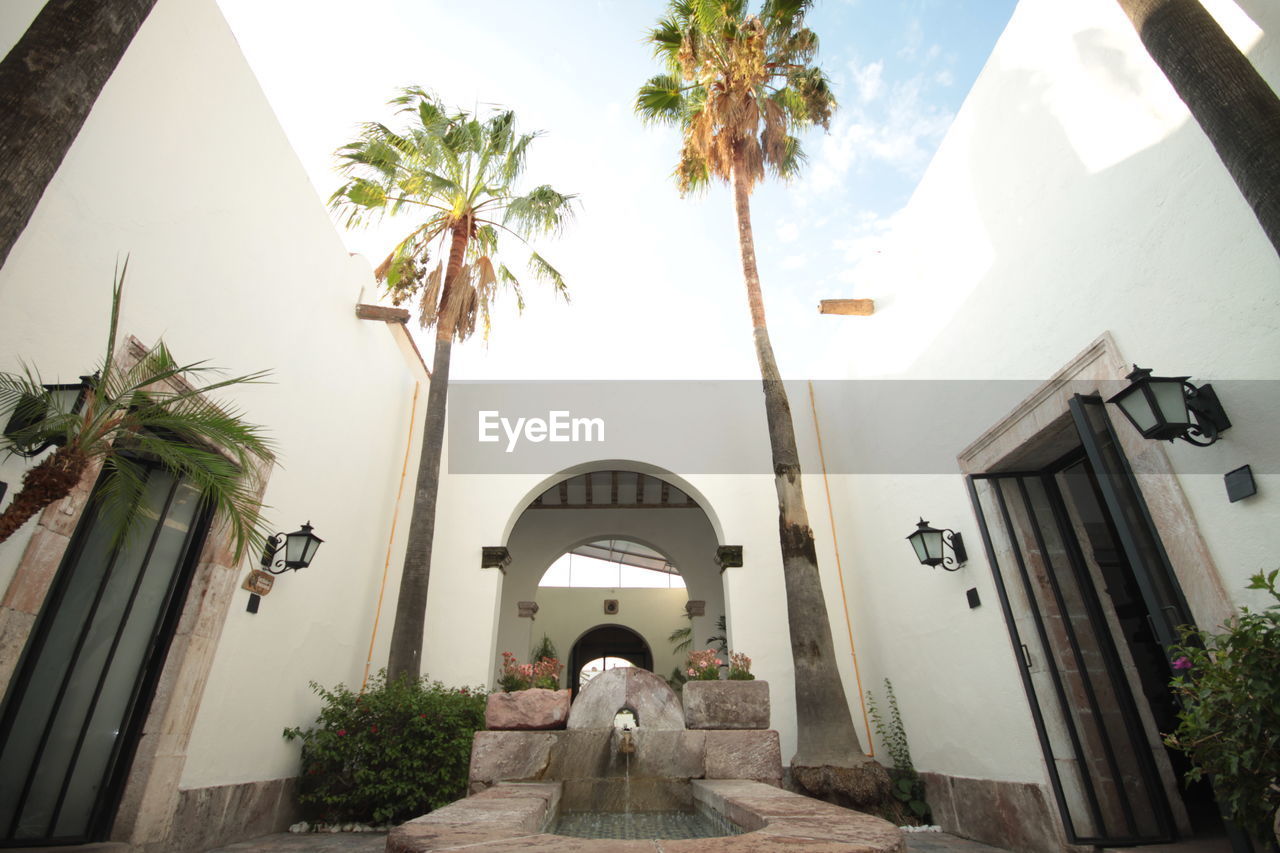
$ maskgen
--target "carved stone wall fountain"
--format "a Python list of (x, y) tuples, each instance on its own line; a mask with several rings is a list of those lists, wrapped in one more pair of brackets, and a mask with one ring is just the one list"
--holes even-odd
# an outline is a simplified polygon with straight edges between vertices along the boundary
[[(846, 850), (862, 853), (902, 853), (905, 849), (899, 829), (884, 820), (781, 790), (782, 766), (777, 732), (769, 729), (768, 690), (764, 682), (709, 682), (686, 693), (683, 704), (663, 679), (640, 668), (607, 670), (585, 684), (572, 704), (564, 729), (480, 731), (475, 735), (470, 768), (470, 796), (394, 829), (388, 838), (388, 851), (433, 851), (478, 844), (477, 849), (652, 851), (788, 851), (812, 846), (825, 852)], [(661, 835), (637, 837), (629, 820), (626, 841), (556, 835), (583, 813), (700, 815), (700, 837)]]

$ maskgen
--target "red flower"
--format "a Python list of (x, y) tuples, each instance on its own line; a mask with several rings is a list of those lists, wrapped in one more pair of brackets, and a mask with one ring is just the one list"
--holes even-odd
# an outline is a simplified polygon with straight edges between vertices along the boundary
[(377, 725), (373, 725), (370, 729), (371, 733), (375, 734), (379, 731)]
[(347, 732), (345, 729), (340, 729), (337, 731), (337, 735), (341, 737), (346, 736)]

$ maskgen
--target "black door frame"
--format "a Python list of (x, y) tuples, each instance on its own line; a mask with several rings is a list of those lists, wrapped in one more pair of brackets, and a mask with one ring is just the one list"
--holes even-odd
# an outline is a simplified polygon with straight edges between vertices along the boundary
[[(1165, 790), (1148, 749), (1135, 751), (1152, 794), (1150, 798), (1162, 836), (1109, 837), (1080, 835), (1074, 826), (1048, 734), (1044, 713), (1031, 678), (1028, 651), (1020, 636), (986, 516), (977, 489), (977, 481), (1017, 480), (1020, 498), (1029, 502), (1025, 481), (1032, 477), (1042, 482), (1066, 550), (1068, 567), (1076, 576), (1086, 610), (1094, 624), (1104, 628), (1096, 588), (1084, 565), (1078, 542), (1066, 521), (1062, 497), (1052, 476), (1083, 458), (1087, 461), (1115, 533), (1125, 553), (1148, 610), (1157, 639), (1165, 649), (1177, 641), (1176, 625), (1194, 623), (1138, 485), (1116, 438), (1100, 397), (1075, 395), (1068, 406), (1082, 446), (1041, 470), (982, 473), (966, 475), (966, 486), (977, 518), (1003, 613), (1045, 761), (1053, 793), (1069, 842), (1076, 844), (1115, 844), (1158, 843), (1174, 839), (1176, 833)], [(1099, 632), (1114, 692), (1125, 699), (1120, 710), (1128, 736), (1136, 743), (1146, 743), (1133, 692), (1119, 667), (1110, 630)], [(1016, 540), (1012, 545), (1017, 577), (1021, 577), (1042, 648), (1049, 648), (1049, 640), (1035, 598), (1021, 550)], [(1086, 776), (1085, 795), (1095, 826), (1103, 827), (1095, 789)], [(996, 483), (992, 489), (1006, 530), (1014, 530), (1003, 492)], [(1055, 665), (1046, 666), (1060, 707), (1067, 708), (1065, 691)], [(1076, 760), (1085, 761), (1078, 732), (1064, 714)], [(1131, 805), (1126, 798), (1122, 805), (1130, 828), (1135, 827)], [(1051, 572), (1049, 580), (1059, 602), (1062, 595)], [(1039, 549), (1046, 551), (1041, 529), (1035, 529)], [(1104, 744), (1110, 766), (1116, 765), (1108, 743)], [(1088, 409), (1096, 406), (1093, 419)]]
[[(212, 523), (213, 507), (202, 499), (184, 541), (181, 555), (159, 610), (160, 616), (143, 656), (144, 663), (131, 691), (124, 714), (127, 723), (117, 739), (103, 775), (103, 782), (84, 835), (51, 837), (58, 817), (56, 811), (50, 823), (50, 837), (39, 839), (12, 839), (13, 826), (0, 828), (0, 848), (40, 845), (59, 846), (108, 840), (164, 664), (178, 626), (202, 547)], [(12, 735), (15, 713), (30, 683), (42, 650), (48, 639), (53, 619), (66, 595), (74, 573), (70, 569), (75, 566), (84, 551), (89, 534), (100, 508), (99, 487), (108, 473), (99, 476), (74, 531), (19, 660), (0, 709), (0, 746)], [(161, 519), (165, 517), (182, 480), (176, 477), (166, 496)], [(163, 523), (158, 524), (147, 547), (147, 560), (149, 556)], [(67, 671), (73, 667), (84, 638), (85, 625)], [(157, 470), (159, 465), (135, 459), (135, 463)], [(126, 607), (131, 607), (138, 588), (135, 584)], [(25, 800), (31, 781), (29, 777), (22, 796)], [(15, 826), (21, 810), (14, 813)], [(99, 588), (93, 607), (102, 593)], [(38, 752), (33, 767), (40, 761)]]

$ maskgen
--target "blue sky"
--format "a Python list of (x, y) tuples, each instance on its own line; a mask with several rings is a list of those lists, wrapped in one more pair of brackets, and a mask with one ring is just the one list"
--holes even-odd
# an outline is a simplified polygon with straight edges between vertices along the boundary
[[(454, 378), (750, 378), (756, 374), (729, 194), (722, 189), (682, 200), (668, 178), (680, 144), (674, 130), (644, 127), (630, 111), (635, 89), (657, 69), (642, 38), (666, 5), (652, 0), (593, 0), (448, 4), (434, 0), (367, 0), (353, 16), (351, 4), (334, 0), (217, 0), (320, 195), (327, 196), (337, 184), (330, 152), (349, 139), (360, 121), (389, 118), (384, 103), (400, 84), (421, 84), (464, 108), (498, 103), (513, 108), (524, 128), (546, 131), (530, 151), (528, 177), (580, 195), (578, 219), (561, 239), (539, 247), (566, 276), (574, 299), (568, 307), (535, 293), (522, 317), (508, 304), (499, 311), (490, 344), (475, 340), (455, 350)], [(816, 308), (819, 298), (859, 297), (856, 265), (876, 244), (908, 199), (1012, 12), (1015, 0), (819, 0), (809, 19), (822, 40), (821, 61), (842, 104), (828, 133), (813, 131), (804, 142), (811, 162), (804, 176), (790, 185), (766, 184), (753, 197), (753, 217), (773, 343), (784, 374), (796, 378), (844, 375), (825, 355), (858, 318), (820, 317)], [(349, 248), (377, 262), (411, 223), (406, 220), (343, 236)]]

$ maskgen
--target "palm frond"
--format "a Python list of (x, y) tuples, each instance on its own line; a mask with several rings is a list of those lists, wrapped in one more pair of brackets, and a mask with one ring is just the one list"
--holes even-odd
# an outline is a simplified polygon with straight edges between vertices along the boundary
[(532, 273), (536, 278), (552, 285), (556, 293), (564, 298), (567, 303), (570, 299), (567, 287), (560, 273), (548, 263), (536, 252), (531, 252), (528, 264)]
[(678, 125), (683, 124), (687, 114), (687, 107), (685, 95), (686, 86), (680, 78), (671, 74), (660, 74), (649, 79), (638, 91), (634, 108), (645, 123)]
[(503, 224), (527, 235), (538, 234), (557, 235), (573, 216), (573, 201), (576, 196), (561, 194), (548, 185), (542, 185), (522, 196), (509, 200), (504, 213)]

